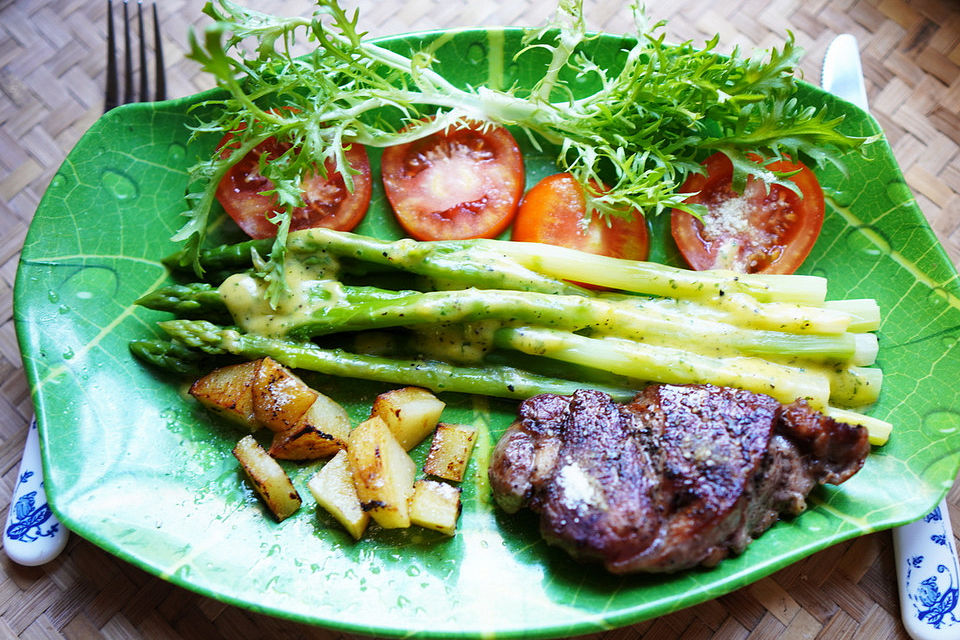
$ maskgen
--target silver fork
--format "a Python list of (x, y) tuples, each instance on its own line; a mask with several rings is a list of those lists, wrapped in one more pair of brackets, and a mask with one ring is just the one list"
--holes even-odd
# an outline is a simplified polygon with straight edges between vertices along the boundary
[[(114, 20), (113, 0), (107, 0), (107, 65), (105, 99), (105, 112), (121, 104), (154, 100), (162, 100), (166, 98), (166, 81), (162, 47), (156, 3), (152, 3), (154, 70), (155, 85), (153, 95), (149, 91), (148, 44), (144, 27), (143, 4), (142, 0), (137, 0), (136, 7), (138, 66), (134, 68), (129, 0), (124, 0), (122, 4), (124, 57), (122, 97), (120, 91), (120, 76), (117, 61), (117, 37)], [(135, 74), (139, 76), (138, 82), (133, 81)]]
[[(36, 419), (31, 421), (3, 534), (4, 551), (16, 563), (27, 566), (37, 566), (53, 560), (65, 547), (69, 532), (59, 521), (49, 506), (45, 492), (40, 447)], [(121, 104), (166, 99), (166, 81), (156, 4), (152, 2), (154, 69), (155, 84), (153, 94), (149, 94), (148, 53), (149, 48), (145, 34), (142, 0), (136, 2), (138, 66), (134, 67), (129, 0), (124, 0), (122, 11), (124, 58), (122, 97), (120, 93), (120, 76), (116, 59), (118, 46), (112, 0), (107, 0), (107, 72), (105, 96), (105, 112)], [(138, 92), (133, 78), (139, 74)]]

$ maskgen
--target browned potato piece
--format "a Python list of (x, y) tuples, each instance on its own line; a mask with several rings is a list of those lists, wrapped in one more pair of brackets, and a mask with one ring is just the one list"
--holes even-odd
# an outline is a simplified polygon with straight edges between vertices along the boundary
[(476, 429), (468, 425), (442, 423), (437, 426), (428, 456), (424, 464), (424, 471), (429, 474), (449, 480), (458, 482), (462, 481), (476, 438)]
[(261, 361), (253, 386), (253, 404), (254, 414), (258, 422), (276, 432), (282, 431), (294, 426), (316, 399), (318, 394), (288, 369), (271, 358), (265, 357)]
[(233, 455), (237, 458), (250, 480), (254, 488), (279, 521), (284, 520), (298, 510), (301, 504), (301, 498), (287, 475), (277, 462), (262, 448), (252, 435), (247, 435), (239, 441), (233, 450)]
[(370, 519), (370, 515), (363, 510), (354, 485), (352, 472), (346, 451), (342, 449), (318, 471), (308, 482), (308, 488), (318, 504), (334, 516), (355, 539), (360, 539)]
[(408, 499), (411, 495), (416, 469), (416, 465), (381, 418), (374, 416), (359, 424), (350, 434), (347, 450), (357, 493), (363, 507), (380, 526), (387, 528), (404, 528), (410, 526)]
[(351, 426), (349, 416), (342, 406), (323, 394), (318, 394), (316, 400), (293, 427), (275, 434), (269, 452), (274, 458), (294, 460), (311, 460), (330, 456), (346, 448)]
[(380, 394), (375, 400), (371, 412), (371, 416), (378, 416), (384, 420), (405, 450), (409, 450), (421, 442), (436, 426), (445, 404), (429, 391), (418, 387), (405, 387)]
[(189, 391), (202, 405), (212, 412), (252, 432), (260, 426), (255, 416), (253, 397), (254, 381), (260, 364), (258, 360), (223, 367), (215, 370), (195, 381)]
[(422, 479), (416, 481), (414, 485), (414, 491), (409, 504), (411, 523), (449, 535), (454, 535), (461, 507), (459, 488), (439, 481)]

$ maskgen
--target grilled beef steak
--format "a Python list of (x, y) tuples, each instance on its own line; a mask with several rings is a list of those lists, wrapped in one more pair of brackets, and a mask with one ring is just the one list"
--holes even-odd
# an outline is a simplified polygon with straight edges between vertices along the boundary
[(802, 513), (807, 495), (817, 483), (840, 484), (860, 469), (869, 450), (866, 429), (837, 422), (808, 408), (802, 400), (786, 406), (767, 396), (737, 389), (704, 385), (651, 385), (626, 404), (618, 404), (602, 392), (583, 390), (570, 396), (540, 395), (521, 403), (518, 419), (505, 433), (495, 448), (489, 474), (496, 502), (509, 513), (526, 506), (540, 514), (541, 531), (548, 542), (561, 546), (577, 558), (600, 561), (613, 573), (677, 571), (699, 565), (712, 566), (731, 553), (737, 554), (781, 516)]

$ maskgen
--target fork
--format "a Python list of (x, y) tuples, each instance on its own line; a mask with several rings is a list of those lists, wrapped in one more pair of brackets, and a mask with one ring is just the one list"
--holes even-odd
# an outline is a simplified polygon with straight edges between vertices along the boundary
[[(37, 566), (51, 561), (66, 547), (69, 531), (58, 520), (49, 505), (45, 494), (41, 455), (36, 418), (31, 421), (3, 534), (3, 544), (6, 554), (16, 563), (27, 566)], [(150, 101), (147, 57), (148, 47), (145, 32), (142, 0), (137, 1), (136, 15), (139, 65), (134, 68), (131, 32), (130, 0), (123, 0), (123, 41), (124, 51), (123, 96), (120, 95), (120, 83), (117, 61), (117, 38), (112, 0), (107, 0), (107, 70), (104, 111), (108, 111), (121, 104)], [(161, 100), (166, 98), (166, 81), (156, 4), (152, 2), (154, 67), (155, 84), (152, 100)], [(134, 76), (139, 73), (138, 92), (134, 88)]]
[[(150, 101), (148, 62), (148, 45), (145, 33), (142, 0), (136, 2), (136, 20), (137, 24), (139, 75), (138, 89), (135, 93), (133, 51), (130, 24), (129, 0), (124, 0), (122, 8), (123, 18), (123, 42), (124, 46), (123, 93), (121, 98), (119, 72), (117, 62), (117, 38), (112, 0), (107, 0), (107, 68), (104, 112), (106, 112), (121, 104)], [(156, 3), (152, 4), (154, 66), (155, 87), (152, 100), (162, 100), (166, 98), (166, 81), (162, 47)]]

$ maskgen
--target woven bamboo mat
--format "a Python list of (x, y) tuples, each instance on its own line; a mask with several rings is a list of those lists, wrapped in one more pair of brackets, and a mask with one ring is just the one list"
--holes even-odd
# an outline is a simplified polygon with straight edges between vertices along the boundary
[[(960, 4), (955, 0), (737, 0), (652, 0), (646, 4), (652, 17), (669, 19), (668, 38), (699, 41), (719, 31), (725, 48), (777, 45), (788, 27), (808, 53), (801, 68), (815, 82), (826, 45), (838, 33), (851, 32), (860, 40), (871, 107), (884, 128), (918, 202), (955, 264), (960, 264)], [(32, 410), (14, 334), (11, 292), (21, 244), (38, 201), (65, 154), (101, 112), (104, 81), (105, 3), (100, 0), (0, 0), (0, 457), (0, 499), (5, 515)], [(22, 568), (0, 557), (0, 638), (335, 638), (342, 634), (285, 622), (241, 610), (172, 586), (74, 537), (58, 560), (39, 568)], [(878, 639), (907, 637), (899, 619), (891, 536), (887, 531), (837, 545), (732, 594), (683, 611), (595, 638), (707, 639), (766, 638)], [(483, 0), (360, 0), (364, 25), (375, 35), (441, 27), (505, 24), (539, 25), (552, 10), (552, 0), (516, 0), (502, 3)], [(159, 0), (171, 95), (186, 95), (207, 87), (209, 82), (182, 56), (189, 22), (200, 22), (200, 0)], [(590, 27), (620, 33), (630, 24), (624, 0), (587, 1)], [(265, 11), (308, 14), (307, 0), (251, 2)], [(960, 484), (948, 496), (956, 535), (960, 530)]]

